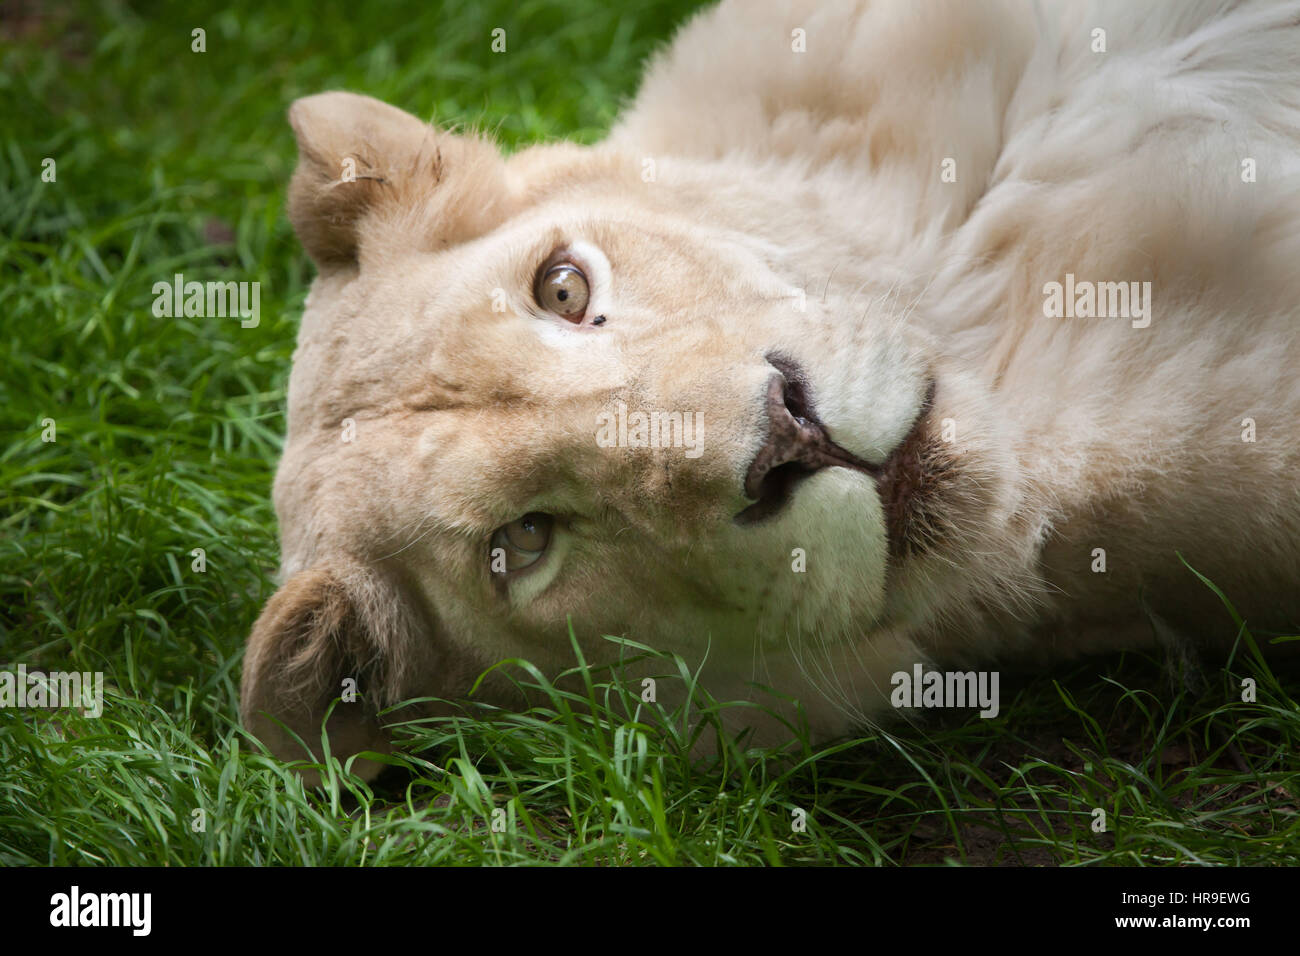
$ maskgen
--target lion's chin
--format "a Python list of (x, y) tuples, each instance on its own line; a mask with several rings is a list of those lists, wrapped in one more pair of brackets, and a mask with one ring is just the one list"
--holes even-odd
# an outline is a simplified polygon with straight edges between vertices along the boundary
[(891, 558), (898, 559), (930, 551), (941, 542), (940, 525), (933, 520), (938, 508), (936, 498), (940, 495), (953, 467), (953, 458), (935, 430), (932, 419), (937, 387), (933, 378), (912, 427), (881, 468), (877, 478), (877, 490), (880, 497)]

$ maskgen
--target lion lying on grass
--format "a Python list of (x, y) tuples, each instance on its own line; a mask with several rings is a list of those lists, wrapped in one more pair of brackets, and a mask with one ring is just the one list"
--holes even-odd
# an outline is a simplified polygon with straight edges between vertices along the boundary
[(483, 668), (513, 655), (553, 670), (573, 664), (569, 622), (589, 663), (610, 661), (617, 634), (706, 664), (702, 678), (715, 698), (755, 698), (774, 710), (743, 709), (759, 741), (780, 741), (782, 704), (753, 683), (800, 700), (816, 736), (836, 735), (889, 710), (893, 676), (925, 665), (1057, 656), (1139, 646), (1158, 636), (1232, 638), (1224, 606), (1187, 565), (1216, 583), (1255, 625), (1294, 626), (1300, 607), (1300, 4), (1029, 5), (954, 3), (725, 3), (696, 17), (651, 65), (637, 98), (603, 144), (535, 146), (506, 158), (487, 140), (442, 131), (379, 101), (341, 91), (304, 98), (289, 111), (301, 158), (290, 189), (290, 219), (319, 272), (306, 305), (289, 388), (288, 435), (274, 490), (283, 543), (282, 583), (250, 635), (242, 685), (244, 721), (280, 756), (300, 758), (349, 678), (362, 698), (336, 706), (328, 726), (334, 755), (389, 747), (379, 709), (411, 697), (465, 695)]

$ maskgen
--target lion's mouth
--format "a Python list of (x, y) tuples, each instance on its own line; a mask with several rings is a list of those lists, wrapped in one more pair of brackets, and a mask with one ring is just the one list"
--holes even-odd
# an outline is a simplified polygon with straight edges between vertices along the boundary
[(774, 355), (767, 358), (780, 374), (773, 376), (768, 386), (767, 405), (770, 435), (747, 471), (744, 487), (746, 496), (756, 500), (736, 515), (734, 521), (741, 525), (752, 525), (774, 517), (788, 505), (798, 484), (824, 467), (848, 467), (870, 475), (876, 482), (891, 537), (906, 526), (906, 513), (911, 492), (919, 485), (920, 455), (914, 454), (934, 399), (935, 383), (931, 380), (926, 396), (907, 435), (880, 465), (859, 458), (835, 443), (817, 416), (801, 369), (789, 359)]

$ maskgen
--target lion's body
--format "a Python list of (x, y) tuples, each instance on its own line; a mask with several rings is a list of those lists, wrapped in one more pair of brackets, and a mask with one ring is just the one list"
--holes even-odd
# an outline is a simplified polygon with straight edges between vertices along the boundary
[[(1173, 556), (1177, 550), (1263, 620), (1293, 624), (1300, 609), (1300, 52), (1300, 6), (1243, 4), (1225, 14), (1220, 3), (1030, 5), (956, 2), (824, 4), (726, 4), (698, 18), (657, 63), (612, 141), (637, 153), (705, 161), (690, 177), (716, 182), (721, 199), (708, 215), (770, 238), (788, 257), (787, 278), (814, 293), (895, 277), (909, 317), (995, 390), (1024, 482), (1015, 505), (1024, 516), (1007, 548), (1024, 548), (1026, 575), (1010, 571), (1006, 586), (1022, 580), (1037, 610), (981, 594), (981, 602), (1008, 609), (1059, 650), (1072, 650), (1069, 634), (1079, 623), (1102, 621), (1099, 632), (1080, 636), (1085, 649), (1101, 648), (1131, 614), (1137, 588), (1179, 593), (1168, 612), (1213, 608), (1217, 600)], [(1153, 315), (1144, 329), (1121, 317), (1048, 319), (1043, 286), (1068, 274), (1081, 281), (1152, 282)], [(1001, 614), (989, 635), (974, 617), (956, 616), (956, 632), (987, 646), (1014, 627)], [(788, 55), (796, 30), (803, 30), (806, 53)], [(1094, 572), (1093, 548), (1106, 549), (1106, 572)], [(941, 178), (945, 159), (954, 159), (955, 183)], [(926, 582), (919, 603), (944, 585)], [(1126, 630), (1113, 641), (1121, 647), (1138, 635)]]

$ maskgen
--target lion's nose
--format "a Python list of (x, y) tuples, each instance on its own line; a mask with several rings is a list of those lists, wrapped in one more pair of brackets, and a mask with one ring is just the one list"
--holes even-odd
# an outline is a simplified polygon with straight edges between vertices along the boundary
[(744, 486), (745, 495), (756, 501), (736, 515), (735, 521), (740, 524), (751, 524), (772, 516), (787, 504), (795, 485), (821, 468), (838, 465), (874, 474), (879, 469), (853, 455), (834, 443), (817, 417), (801, 371), (795, 363), (785, 358), (768, 357), (776, 371), (767, 382), (765, 398), (767, 433), (764, 443), (747, 470)]
[(809, 472), (823, 465), (823, 448), (829, 444), (822, 427), (792, 392), (792, 384), (779, 372), (769, 378), (766, 396), (766, 415), (768, 430), (765, 442), (748, 469), (745, 481), (745, 492), (748, 498), (760, 498), (763, 484), (775, 470), (788, 465), (800, 465)]

